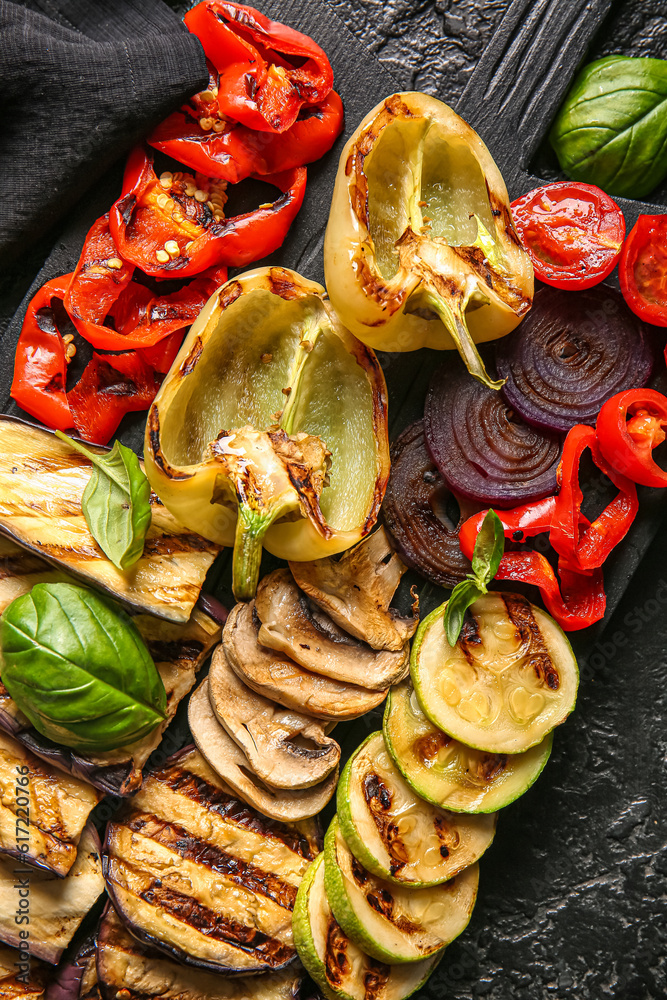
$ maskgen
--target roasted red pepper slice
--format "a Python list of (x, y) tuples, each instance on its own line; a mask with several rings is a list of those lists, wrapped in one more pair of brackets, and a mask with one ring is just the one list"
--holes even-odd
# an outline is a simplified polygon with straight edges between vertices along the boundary
[(110, 231), (121, 256), (140, 267), (145, 273), (159, 277), (182, 277), (199, 274), (208, 268), (222, 265), (243, 266), (272, 252), (280, 246), (303, 201), (306, 181), (306, 169), (302, 167), (261, 178), (277, 187), (283, 194), (275, 202), (264, 205), (252, 212), (228, 219), (224, 218), (226, 181), (166, 173), (158, 180), (153, 168), (152, 160), (140, 146), (128, 157), (121, 196), (112, 207), (109, 218)]
[(667, 214), (653, 216), (641, 215), (625, 241), (619, 261), (619, 279), (622, 293), (629, 307), (644, 321), (659, 326), (667, 327)]
[(162, 381), (162, 376), (156, 373), (138, 351), (131, 351), (122, 354), (102, 356), (95, 351), (80, 380), (68, 395), (69, 403), (75, 428), (83, 439), (99, 444), (107, 444), (126, 413), (147, 409), (152, 402)]
[(249, 127), (260, 131), (281, 132), (292, 127), (303, 104), (316, 104), (326, 97), (333, 85), (333, 72), (326, 54), (311, 38), (279, 22), (273, 22), (252, 7), (220, 0), (204, 0), (185, 15), (185, 25), (200, 39), (206, 55), (219, 72), (218, 106), (222, 114)]
[[(568, 568), (579, 573), (591, 571), (602, 566), (607, 557), (628, 531), (639, 509), (636, 488), (633, 482), (610, 467), (601, 453), (594, 428), (584, 425), (576, 425), (566, 436), (558, 472), (560, 484), (555, 503), (550, 532), (550, 543)], [(594, 463), (613, 483), (619, 491), (617, 496), (590, 525), (581, 529), (581, 505), (583, 496), (579, 480), (579, 467), (582, 454), (587, 448), (590, 449)]]
[(53, 428), (64, 430), (72, 427), (74, 422), (66, 396), (67, 365), (65, 344), (57, 326), (52, 306), (53, 299), (63, 299), (72, 275), (68, 274), (49, 281), (38, 291), (29, 304), (17, 344), (11, 397), (29, 414)]
[(152, 347), (142, 349), (137, 352), (155, 372), (165, 375), (169, 370), (178, 353), (186, 330), (178, 330), (164, 338)]
[(667, 473), (658, 466), (652, 456), (653, 449), (665, 440), (667, 425), (667, 398), (655, 390), (638, 388), (624, 391), (610, 398), (602, 407), (597, 419), (596, 430), (600, 451), (610, 466), (636, 483), (652, 487), (667, 487)]
[(202, 174), (236, 183), (251, 175), (267, 175), (294, 168), (317, 160), (329, 150), (342, 130), (344, 117), (342, 101), (334, 90), (318, 105), (303, 107), (296, 121), (286, 132), (276, 133), (260, 132), (210, 114), (200, 117), (199, 106), (193, 109), (187, 106), (171, 115), (156, 128), (148, 139), (150, 145)]

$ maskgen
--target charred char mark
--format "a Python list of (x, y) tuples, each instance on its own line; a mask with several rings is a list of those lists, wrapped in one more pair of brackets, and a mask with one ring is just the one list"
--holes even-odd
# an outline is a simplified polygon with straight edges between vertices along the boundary
[(384, 993), (391, 971), (391, 967), (376, 960), (368, 958), (369, 963), (368, 968), (363, 975), (364, 991), (364, 1000), (379, 1000)]
[(458, 847), (460, 839), (458, 831), (450, 826), (444, 815), (437, 815), (434, 819), (433, 827), (441, 843), (440, 848), (440, 854), (445, 859), (449, 857), (452, 851)]
[(284, 268), (274, 267), (269, 270), (268, 278), (269, 288), (271, 293), (288, 301), (302, 297), (303, 293), (295, 283), (288, 272)]
[(136, 195), (129, 193), (118, 201), (117, 207), (122, 219), (126, 226), (130, 223), (136, 203)]
[(371, 876), (356, 858), (357, 857), (351, 856), (351, 869), (354, 880), (359, 887), (362, 887), (370, 881)]
[(365, 775), (362, 783), (365, 800), (383, 842), (391, 860), (391, 873), (395, 874), (403, 868), (410, 858), (400, 836), (398, 827), (390, 813), (393, 798), (390, 790), (377, 775), (371, 772)]
[(508, 756), (504, 754), (486, 753), (480, 757), (475, 770), (475, 776), (482, 782), (487, 783), (491, 783), (505, 771), (508, 761)]
[(242, 286), (237, 280), (229, 283), (220, 290), (218, 297), (220, 307), (224, 310), (239, 298), (242, 293)]
[(157, 878), (140, 895), (141, 899), (187, 924), (208, 938), (229, 943), (243, 951), (250, 954), (270, 968), (276, 968), (291, 960), (294, 954), (293, 949), (279, 941), (259, 931), (255, 927), (242, 924), (230, 917), (213, 910), (187, 895), (170, 888), (165, 888)]
[(172, 790), (181, 794), (204, 807), (213, 811), (223, 819), (268, 838), (279, 840), (289, 849), (306, 860), (312, 860), (316, 853), (310, 843), (298, 830), (262, 816), (255, 812), (251, 808), (195, 775), (178, 767), (172, 767), (156, 771), (153, 776), (156, 780), (163, 782)]
[(199, 552), (216, 552), (220, 549), (216, 544), (195, 533), (184, 532), (180, 534), (167, 534), (146, 538), (144, 546), (144, 557), (165, 555), (170, 556), (178, 553)]
[(482, 642), (479, 626), (477, 621), (469, 609), (466, 609), (463, 623), (458, 643), (459, 647), (469, 663), (473, 664), (474, 656), (476, 651), (471, 647), (477, 647), (481, 646)]
[(519, 594), (503, 593), (502, 597), (509, 618), (516, 628), (523, 646), (528, 664), (533, 670), (537, 679), (554, 691), (559, 690), (560, 682), (558, 671), (547, 650), (543, 637), (528, 600)]
[(201, 337), (197, 337), (193, 346), (190, 352), (179, 368), (178, 372), (178, 376), (182, 378), (190, 374), (196, 367), (199, 361), (203, 351), (203, 343)]
[(351, 971), (351, 965), (346, 951), (350, 942), (332, 915), (329, 920), (327, 931), (325, 951), (325, 963), (327, 980), (334, 986), (340, 986), (344, 977), (349, 975)]
[(190, 640), (186, 642), (181, 642), (174, 640), (150, 640), (147, 644), (151, 656), (155, 662), (197, 662), (204, 649), (204, 644), (195, 640)]
[(422, 929), (420, 925), (412, 921), (403, 914), (396, 912), (396, 906), (394, 897), (388, 888), (377, 885), (370, 890), (366, 892), (366, 899), (370, 907), (382, 916), (400, 931), (408, 935), (416, 934)]
[(153, 403), (149, 411), (147, 423), (148, 427), (148, 436), (151, 450), (155, 464), (168, 478), (177, 481), (187, 480), (192, 477), (193, 473), (179, 473), (168, 463), (161, 449), (160, 436), (160, 427), (159, 412), (157, 406)]
[(47, 559), (70, 562), (98, 560), (107, 559), (101, 549), (87, 545), (79, 545), (75, 547), (36, 540), (36, 550)]
[(430, 761), (437, 757), (440, 750), (450, 745), (453, 739), (442, 731), (428, 733), (415, 740), (412, 745), (412, 750), (419, 759), (423, 761)]

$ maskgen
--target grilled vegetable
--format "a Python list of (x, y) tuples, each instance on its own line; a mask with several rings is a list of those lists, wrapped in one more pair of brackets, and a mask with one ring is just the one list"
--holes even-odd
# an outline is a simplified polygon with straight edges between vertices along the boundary
[(223, 647), (219, 646), (213, 655), (208, 677), (208, 694), (212, 708), (218, 721), (243, 752), (250, 768), (258, 778), (275, 788), (296, 789), (309, 788), (323, 780), (337, 768), (340, 757), (340, 748), (335, 740), (327, 736), (323, 723), (311, 716), (285, 710), (270, 700), (255, 693), (238, 678), (229, 664)]
[(181, 622), (187, 621), (198, 597), (206, 573), (218, 551), (218, 546), (181, 526), (153, 497), (152, 523), (147, 533), (143, 554), (130, 573), (118, 570), (96, 544), (89, 530), (81, 509), (82, 496), (90, 479), (92, 464), (48, 431), (10, 417), (0, 415), (0, 531), (37, 554), (99, 589), (105, 590), (136, 609)]
[(289, 822), (306, 819), (315, 815), (329, 802), (335, 791), (338, 778), (337, 770), (331, 773), (319, 784), (303, 789), (286, 790), (273, 788), (253, 774), (243, 750), (237, 745), (217, 719), (210, 702), (207, 678), (190, 698), (188, 717), (191, 732), (198, 748), (208, 763), (219, 776), (237, 795), (264, 815), (276, 820)]
[(283, 971), (242, 978), (229, 978), (207, 971), (192, 969), (175, 962), (159, 952), (144, 945), (127, 932), (112, 906), (108, 906), (102, 919), (98, 933), (98, 972), (103, 1000), (116, 1000), (119, 990), (123, 1000), (145, 1000), (156, 997), (162, 1000), (267, 1000), (296, 1000), (304, 972), (296, 965)]
[(304, 878), (297, 896), (294, 918), (294, 940), (301, 960), (307, 970), (329, 998), (350, 1000), (404, 1000), (423, 985), (437, 964), (440, 956), (405, 965), (389, 966), (365, 954), (347, 937), (333, 915), (325, 892), (324, 855), (320, 855), (313, 863)]
[(571, 647), (561, 628), (543, 611), (518, 594), (489, 592), (471, 606), (456, 646), (450, 647), (442, 626), (446, 604), (435, 610), (421, 624), (414, 641), (411, 662), (411, 675), (417, 697), (424, 713), (435, 725), (466, 745), (492, 753), (519, 753), (539, 744), (554, 727), (564, 721), (575, 706), (578, 683), (578, 667)]
[(145, 447), (146, 469), (151, 484), (173, 515), (221, 545), (234, 545), (234, 593), (239, 601), (254, 596), (262, 547), (283, 558), (313, 559), (342, 551), (365, 535), (375, 522), (388, 476), (386, 388), (376, 357), (345, 330), (329, 305), (323, 288), (286, 269), (262, 268), (231, 280), (208, 302), (187, 337), (149, 412)]
[(423, 713), (410, 683), (406, 682), (390, 691), (384, 716), (383, 731), (386, 746), (394, 763), (412, 789), (425, 800), (454, 812), (479, 813), (493, 812), (509, 804), (525, 792), (534, 783), (548, 760), (552, 746), (552, 734), (548, 734), (541, 742), (523, 753), (508, 755), (475, 750), (459, 742), (433, 725)]
[(262, 646), (258, 639), (260, 623), (252, 603), (240, 604), (231, 610), (223, 631), (223, 644), (227, 658), (233, 670), (252, 690), (269, 698), (288, 708), (308, 713), (318, 718), (333, 721), (356, 719), (381, 703), (387, 692), (371, 690), (355, 684), (344, 683), (307, 671), (286, 656)]
[[(14, 947), (19, 947), (21, 928), (28, 926), (28, 920), (19, 921), (21, 913), (28, 914), (30, 935), (28, 942), (30, 955), (55, 965), (85, 916), (105, 889), (102, 875), (99, 840), (93, 827), (89, 824), (82, 834), (75, 863), (64, 880), (51, 875), (16, 873), (17, 863), (14, 859), (0, 859), (0, 940)], [(30, 889), (26, 897), (26, 885)]]
[(348, 328), (365, 343), (377, 349), (401, 352), (426, 347), (458, 350), (469, 371), (488, 387), (500, 388), (486, 373), (475, 343), (499, 338), (513, 330), (530, 307), (533, 291), (533, 268), (514, 230), (505, 183), (481, 138), (445, 104), (422, 93), (403, 93), (390, 96), (370, 112), (347, 143), (340, 159), (324, 246), (326, 284), (335, 309)]
[[(140, 786), (142, 778), (141, 768), (160, 741), (164, 730), (173, 717), (180, 702), (194, 686), (196, 673), (219, 637), (220, 625), (196, 607), (188, 623), (167, 622), (149, 615), (136, 615), (134, 621), (148, 648), (165, 687), (167, 698), (166, 721), (130, 748), (124, 748), (101, 755), (83, 755), (54, 744), (30, 727), (30, 723), (0, 683), (0, 728), (13, 735), (21, 744), (38, 757), (89, 782), (101, 791), (116, 795), (128, 795)], [(70, 579), (54, 567), (0, 535), (0, 557), (3, 561), (4, 573), (0, 578), (0, 612), (16, 597), (26, 593), (37, 583), (65, 581)]]
[(290, 569), (297, 585), (306, 595), (328, 614), (339, 627), (349, 634), (367, 643), (374, 649), (400, 651), (414, 634), (419, 621), (418, 602), (416, 598), (411, 617), (402, 617), (390, 604), (406, 568), (391, 547), (385, 528), (381, 527), (337, 559), (329, 557), (309, 562), (290, 562)]
[(432, 886), (445, 882), (476, 861), (490, 845), (495, 833), (497, 814), (469, 815), (447, 812), (425, 802), (413, 792), (391, 760), (380, 731), (370, 735), (350, 759), (342, 774), (337, 793), (338, 816), (344, 839), (359, 862), (373, 874), (398, 884), (420, 887)]
[(422, 889), (406, 888), (378, 879), (360, 864), (345, 843), (337, 817), (333, 818), (325, 839), (324, 880), (327, 898), (335, 918), (345, 934), (368, 955), (390, 965), (419, 961), (437, 953), (461, 933), (469, 922), (475, 903), (479, 878), (479, 867), (476, 863), (442, 885)]
[(58, 771), (42, 762), (10, 737), (0, 733), (0, 854), (19, 859), (23, 863), (65, 877), (76, 860), (78, 842), (89, 815), (101, 796), (86, 783)]
[(338, 627), (327, 614), (316, 606), (310, 606), (306, 597), (299, 591), (289, 570), (280, 568), (264, 577), (258, 586), (255, 606), (261, 625), (258, 635), (259, 643), (283, 653), (308, 670), (344, 682), (361, 684), (375, 690), (386, 690), (391, 684), (399, 681), (406, 675), (409, 661), (409, 642), (405, 643), (399, 651), (375, 650)]
[(94, 933), (90, 934), (81, 943), (74, 953), (62, 960), (55, 971), (55, 976), (50, 982), (46, 992), (45, 1000), (101, 1000), (99, 989), (96, 965), (97, 945)]
[(317, 851), (314, 823), (287, 825), (269, 821), (234, 798), (196, 750), (190, 748), (147, 777), (143, 787), (119, 817), (108, 825), (105, 853), (105, 873), (108, 892), (121, 919), (135, 937), (186, 963), (215, 971), (255, 972), (279, 969), (294, 960), (291, 925), (292, 908), (301, 877)]
[(0, 945), (0, 997), (4, 1000), (40, 1000), (45, 994), (45, 990), (52, 970), (41, 962), (31, 959), (29, 970), (26, 972), (19, 967), (19, 952), (14, 949)]

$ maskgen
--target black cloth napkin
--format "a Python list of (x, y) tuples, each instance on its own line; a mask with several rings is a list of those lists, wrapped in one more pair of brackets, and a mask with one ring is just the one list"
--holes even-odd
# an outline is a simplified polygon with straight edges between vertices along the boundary
[(62, 217), (111, 164), (184, 100), (206, 86), (208, 77), (203, 50), (197, 38), (189, 33), (176, 13), (161, 0), (0, 0), (0, 262), (7, 262)]

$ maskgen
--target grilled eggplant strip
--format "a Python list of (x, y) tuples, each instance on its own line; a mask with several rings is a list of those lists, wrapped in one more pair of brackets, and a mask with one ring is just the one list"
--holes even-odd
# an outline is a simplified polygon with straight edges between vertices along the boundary
[(143, 555), (130, 571), (118, 570), (99, 547), (90, 533), (81, 509), (81, 497), (91, 475), (92, 463), (48, 431), (12, 417), (0, 415), (0, 532), (65, 571), (127, 603), (132, 608), (178, 622), (187, 622), (198, 598), (207, 571), (219, 551), (219, 547), (179, 524), (156, 497), (152, 496), (152, 523), (147, 533)]
[(304, 973), (298, 965), (282, 972), (264, 974), (248, 978), (230, 978), (204, 971), (185, 967), (140, 943), (126, 931), (114, 909), (109, 905), (102, 919), (98, 934), (98, 952), (97, 963), (100, 989), (103, 1000), (115, 1000), (121, 989), (124, 1000), (153, 1000), (156, 996), (163, 1000), (287, 1000), (296, 1000)]
[[(25, 982), (25, 976), (19, 968), (19, 952), (15, 949), (0, 945), (0, 1000), (40, 1000), (44, 995), (50, 977), (51, 969), (41, 962), (31, 959), (27, 982)], [(17, 977), (21, 973), (21, 980)]]
[(108, 891), (120, 918), (136, 938), (188, 964), (217, 971), (253, 973), (281, 968), (295, 960), (290, 919), (300, 879), (317, 850), (313, 823), (288, 825), (269, 821), (233, 798), (226, 784), (211, 770), (196, 749), (188, 749), (167, 765), (148, 776), (141, 791), (126, 806), (120, 818), (109, 824), (105, 850), (105, 873)]
[(0, 941), (15, 947), (19, 946), (21, 925), (16, 923), (15, 913), (25, 908), (20, 894), (27, 886), (30, 936), (29, 943), (30, 955), (56, 965), (82, 921), (104, 890), (99, 841), (95, 829), (89, 823), (81, 836), (76, 860), (65, 879), (24, 869), (13, 859), (0, 859)]
[[(34, 755), (88, 782), (105, 793), (122, 796), (132, 794), (141, 784), (143, 767), (151, 753), (159, 744), (165, 729), (173, 717), (181, 700), (188, 694), (194, 685), (197, 672), (220, 636), (220, 624), (196, 607), (186, 624), (165, 621), (146, 614), (137, 614), (134, 620), (154, 659), (167, 693), (167, 719), (149, 735), (131, 746), (100, 755), (82, 755), (58, 746), (34, 730), (9, 696), (5, 688), (0, 683), (0, 729), (8, 732)], [(8, 539), (0, 537), (0, 613), (16, 597), (26, 593), (38, 582), (72, 581), (69, 577)]]
[[(14, 739), (0, 732), (0, 854), (21, 859), (24, 864), (31, 865), (62, 877), (66, 876), (76, 859), (78, 842), (89, 815), (101, 797), (90, 785), (68, 775), (60, 773), (31, 754)], [(26, 843), (29, 848), (26, 852), (21, 845)]]

